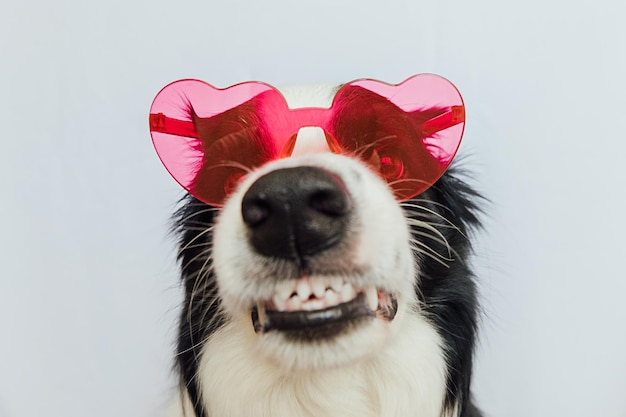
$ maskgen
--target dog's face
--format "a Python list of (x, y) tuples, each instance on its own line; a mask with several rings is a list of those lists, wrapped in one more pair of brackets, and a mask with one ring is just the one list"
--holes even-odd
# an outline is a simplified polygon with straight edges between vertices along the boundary
[(287, 368), (317, 368), (341, 365), (374, 353), (393, 338), (395, 325), (409, 309), (417, 308), (415, 296), (415, 262), (411, 249), (408, 227), (402, 211), (389, 188), (371, 169), (353, 158), (329, 153), (313, 153), (272, 162), (251, 173), (225, 204), (215, 226), (213, 259), (220, 297), (228, 314), (241, 323), (255, 329), (259, 352), (280, 366)]
[[(469, 399), (472, 353), (476, 327), (476, 301), (472, 275), (466, 262), (469, 253), (468, 228), (477, 225), (475, 193), (454, 175), (446, 172), (433, 186), (408, 201), (397, 198), (403, 191), (372, 160), (371, 148), (391, 138), (385, 135), (377, 140), (376, 124), (363, 123), (357, 134), (369, 135), (362, 127), (372, 127), (375, 134), (363, 149), (343, 153), (331, 148), (325, 128), (306, 126), (298, 129), (289, 157), (273, 159), (249, 170), (229, 190), (221, 208), (212, 207), (192, 197), (186, 198), (175, 219), (181, 247), (179, 254), (186, 293), (179, 329), (178, 360), (183, 396), (198, 417), (210, 415), (243, 415), (408, 416), (478, 416)], [(337, 89), (329, 86), (282, 91), (290, 107), (328, 108)], [(440, 161), (423, 159), (423, 166), (441, 170)], [(440, 112), (423, 123), (447, 123)], [(186, 188), (196, 193), (199, 182)], [(393, 128), (405, 122), (389, 123)]]

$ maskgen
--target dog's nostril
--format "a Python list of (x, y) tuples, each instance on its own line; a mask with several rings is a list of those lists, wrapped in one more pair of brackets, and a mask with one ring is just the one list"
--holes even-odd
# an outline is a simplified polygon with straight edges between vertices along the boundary
[(243, 201), (242, 206), (242, 217), (245, 223), (250, 227), (254, 227), (259, 225), (269, 218), (270, 210), (267, 203), (259, 198), (254, 199), (248, 199)]
[(344, 190), (334, 188), (332, 189), (328, 189), (320, 190), (312, 194), (309, 203), (311, 207), (320, 212), (332, 216), (341, 216), (346, 214), (351, 208), (351, 202)]
[(298, 259), (315, 254), (338, 243), (344, 234), (352, 207), (352, 201), (343, 182), (337, 175), (318, 167), (297, 167), (276, 170), (259, 178), (248, 190), (242, 200), (242, 218), (248, 229), (248, 239), (258, 253), (268, 256), (291, 259)]

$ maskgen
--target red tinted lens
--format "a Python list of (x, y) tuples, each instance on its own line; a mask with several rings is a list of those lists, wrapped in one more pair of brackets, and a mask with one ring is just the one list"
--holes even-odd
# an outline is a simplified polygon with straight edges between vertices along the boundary
[(277, 156), (278, 146), (269, 133), (259, 110), (260, 105), (268, 112), (274, 107), (284, 106), (284, 100), (278, 92), (268, 85), (259, 83), (243, 83), (221, 91), (199, 80), (181, 80), (166, 86), (156, 97), (151, 107), (150, 128), (154, 145), (163, 163), (173, 177), (189, 192), (197, 198), (209, 204), (219, 206), (241, 177), (254, 167), (259, 166)]
[(410, 78), (398, 85), (391, 85), (373, 80), (358, 80), (342, 87), (335, 98), (334, 106), (333, 134), (343, 148), (359, 157), (378, 170), (393, 189), (398, 199), (409, 199), (429, 188), (445, 171), (450, 164), (459, 146), (463, 132), (465, 117), (463, 101), (457, 89), (447, 80), (436, 75), (424, 74)]

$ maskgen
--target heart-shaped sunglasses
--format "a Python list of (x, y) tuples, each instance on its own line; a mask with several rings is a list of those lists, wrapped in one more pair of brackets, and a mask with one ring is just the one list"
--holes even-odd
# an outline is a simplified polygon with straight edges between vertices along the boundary
[(362, 79), (346, 83), (338, 89), (329, 108), (289, 108), (285, 99), (276, 88), (261, 82), (246, 82), (223, 89), (216, 88), (200, 80), (189, 79), (176, 81), (166, 86), (158, 93), (151, 106), (149, 122), (153, 143), (162, 162), (177, 182), (198, 199), (213, 206), (221, 206), (228, 195), (250, 170), (274, 159), (289, 157), (293, 151), (299, 128), (318, 127), (324, 131), (328, 147), (333, 152), (357, 157), (378, 172), (388, 183), (400, 201), (412, 198), (430, 187), (448, 168), (460, 144), (465, 124), (465, 111), (462, 97), (454, 85), (443, 77), (420, 73), (395, 86), (371, 79)]

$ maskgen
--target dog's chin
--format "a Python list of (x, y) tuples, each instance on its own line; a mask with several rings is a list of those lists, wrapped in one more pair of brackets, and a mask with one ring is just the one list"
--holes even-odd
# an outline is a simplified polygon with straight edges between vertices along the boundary
[[(319, 323), (314, 326), (303, 326), (286, 329), (276, 329), (257, 332), (257, 347), (262, 355), (284, 371), (323, 371), (327, 369), (351, 364), (375, 355), (383, 349), (391, 337), (391, 320), (374, 313), (359, 312), (355, 314), (355, 310), (360, 311), (363, 307), (356, 302), (351, 306), (342, 306), (337, 309), (347, 310), (354, 310), (347, 313), (351, 318), (346, 317), (342, 320), (332, 319), (324, 323)], [(258, 317), (252, 320), (258, 322)], [(258, 315), (253, 311), (252, 316)]]

